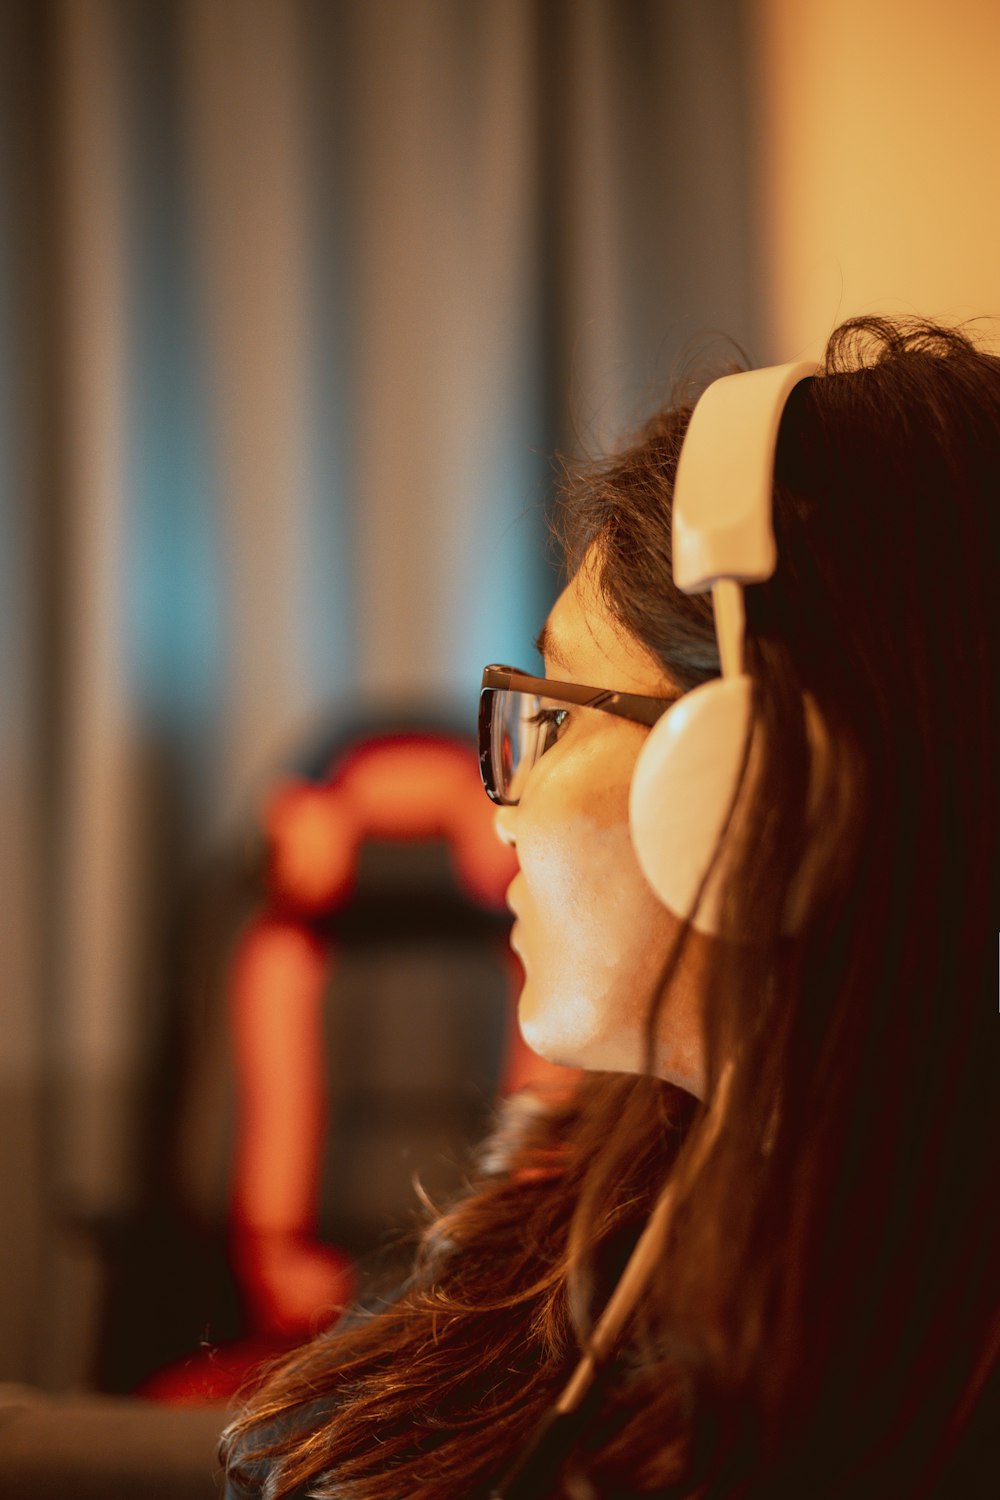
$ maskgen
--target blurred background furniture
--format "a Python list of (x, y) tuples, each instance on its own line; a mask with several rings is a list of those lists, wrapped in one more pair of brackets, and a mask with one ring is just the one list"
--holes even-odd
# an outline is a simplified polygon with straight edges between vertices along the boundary
[(170, 1408), (154, 1402), (87, 1394), (56, 1396), (24, 1386), (0, 1383), (0, 1490), (5, 1500), (133, 1500), (211, 1500), (223, 1492), (223, 1475), (216, 1456), (219, 1434), (225, 1420), (225, 1409), (217, 1406)]
[[(520, 969), (506, 942), (511, 919), (503, 897), (517, 866), (495, 834), (472, 740), (451, 725), (414, 723), (343, 726), (333, 742), (305, 757), (305, 769), (277, 776), (264, 798), (249, 889), (217, 893), (225, 921), (201, 932), (191, 958), (205, 1008), (199, 1020), (188, 1017), (187, 1086), (176, 1093), (175, 1151), (167, 1173), (150, 1171), (145, 1215), (104, 1229), (109, 1255), (101, 1385), (175, 1402), (230, 1396), (260, 1360), (298, 1342), (335, 1317), (365, 1283), (393, 1283), (404, 1275), (426, 1202), (439, 1204), (458, 1188), (472, 1149), (489, 1127), (499, 1094), (525, 1086), (565, 1086), (571, 1072), (549, 1066), (526, 1050), (515, 1025)], [(175, 1278), (184, 1227), (202, 1249), (183, 1255), (184, 1276)]]

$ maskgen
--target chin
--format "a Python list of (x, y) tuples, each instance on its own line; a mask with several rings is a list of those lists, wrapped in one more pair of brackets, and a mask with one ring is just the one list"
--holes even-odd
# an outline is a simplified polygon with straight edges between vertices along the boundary
[(550, 1001), (539, 1001), (531, 982), (527, 981), (522, 990), (518, 1005), (518, 1026), (523, 1039), (530, 1049), (548, 1062), (565, 1067), (588, 1066), (579, 1056), (580, 1047), (574, 1047), (565, 1027), (554, 1023), (553, 1011), (558, 1011), (558, 1005)]
[(604, 1036), (587, 1024), (587, 1005), (577, 997), (538, 995), (529, 980), (522, 990), (518, 1008), (518, 1022), (521, 1035), (529, 1048), (547, 1061), (560, 1066), (595, 1071), (641, 1071), (638, 1057), (632, 1059), (630, 1064), (622, 1055), (621, 1039)]

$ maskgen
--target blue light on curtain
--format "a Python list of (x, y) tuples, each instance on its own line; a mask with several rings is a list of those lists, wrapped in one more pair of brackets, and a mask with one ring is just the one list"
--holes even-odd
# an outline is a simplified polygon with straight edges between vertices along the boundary
[(128, 120), (126, 204), (128, 243), (128, 405), (125, 532), (121, 552), (123, 625), (133, 711), (147, 728), (192, 751), (203, 750), (214, 729), (225, 664), (223, 602), (213, 475), (208, 442), (204, 344), (192, 242), (194, 232), (181, 127), (176, 31), (166, 10), (153, 6), (142, 14), (123, 13), (124, 110)]

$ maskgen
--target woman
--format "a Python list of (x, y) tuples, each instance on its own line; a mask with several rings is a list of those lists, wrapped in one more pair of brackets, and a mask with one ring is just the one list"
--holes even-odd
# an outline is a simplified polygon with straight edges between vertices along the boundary
[[(669, 517), (678, 458), (692, 408), (683, 401), (660, 413), (630, 450), (566, 487), (561, 516), (570, 579), (542, 634), (550, 693), (517, 697), (518, 680), (487, 677), (486, 758), (500, 836), (513, 845), (521, 870), (509, 893), (526, 980), (519, 1011), (526, 1039), (545, 1056), (591, 1070), (570, 1099), (514, 1102), (465, 1198), (428, 1228), (412, 1278), (390, 1307), (349, 1320), (277, 1369), (227, 1435), (232, 1492), (360, 1497), (590, 1496), (937, 1497), (995, 1495), (1000, 1424), (1000, 1070), (996, 1011), (997, 847), (1000, 362), (953, 329), (856, 318), (833, 333), (818, 378), (797, 381), (784, 406), (771, 495), (778, 562), (772, 578), (745, 588), (745, 657), (753, 732), (740, 796), (716, 866), (717, 916), (699, 926), (665, 902), (629, 793), (639, 753), (668, 705), (721, 673), (712, 602), (674, 586)], [(611, 1332), (599, 1322), (627, 1265), (630, 1289)], [(573, 702), (574, 683), (606, 691), (616, 710)], [(531, 743), (503, 736), (504, 715), (533, 720)], [(546, 1424), (572, 1376), (571, 1416)]]

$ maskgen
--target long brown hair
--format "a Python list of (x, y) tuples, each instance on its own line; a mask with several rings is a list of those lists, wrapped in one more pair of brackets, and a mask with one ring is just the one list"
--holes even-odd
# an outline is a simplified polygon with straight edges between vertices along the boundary
[[(710, 1090), (724, 1057), (734, 1060), (723, 1128), (696, 1171), (684, 1172), (705, 1111), (680, 1090), (652, 1078), (593, 1075), (569, 1099), (515, 1102), (485, 1151), (466, 1197), (428, 1227), (410, 1281), (392, 1304), (320, 1337), (273, 1372), (225, 1437), (233, 1475), (272, 1498), (302, 1487), (348, 1500), (473, 1500), (507, 1465), (565, 1382), (664, 1181), (675, 1171), (682, 1185), (658, 1267), (555, 1495), (941, 1499), (994, 1494), (1000, 1403), (1000, 1026), (993, 1008), (998, 901), (1000, 363), (959, 330), (868, 317), (843, 324), (828, 342), (822, 377), (795, 389), (781, 424), (773, 499), (779, 563), (773, 579), (746, 589), (747, 659), (761, 759), (725, 900), (749, 943), (717, 945), (706, 984), (705, 1026)], [(710, 604), (671, 585), (669, 510), (675, 464), (691, 406), (678, 400), (657, 416), (625, 453), (567, 482), (560, 525), (570, 571), (597, 541), (607, 607), (685, 689), (719, 673)], [(802, 693), (814, 698), (833, 749), (825, 862), (802, 929), (790, 938), (782, 919), (808, 844), (809, 755)], [(688, 932), (684, 926), (664, 978), (668, 982)]]

